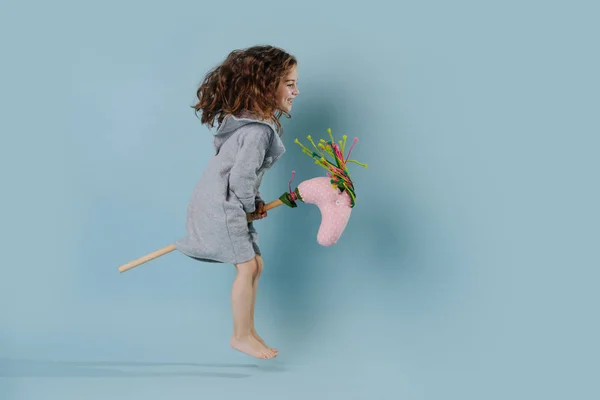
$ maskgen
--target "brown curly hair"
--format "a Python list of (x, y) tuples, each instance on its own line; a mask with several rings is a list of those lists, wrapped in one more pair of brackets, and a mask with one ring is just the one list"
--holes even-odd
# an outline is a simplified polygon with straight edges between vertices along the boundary
[(281, 79), (297, 64), (296, 58), (279, 48), (267, 45), (239, 49), (232, 51), (222, 63), (210, 71), (205, 77), (196, 94), (199, 101), (193, 107), (197, 113), (201, 111), (201, 123), (213, 127), (216, 120), (220, 126), (226, 115), (239, 116), (246, 111), (256, 115), (265, 120), (269, 120), (275, 123), (281, 133), (280, 115), (285, 114), (289, 118), (289, 114), (277, 108), (275, 94)]

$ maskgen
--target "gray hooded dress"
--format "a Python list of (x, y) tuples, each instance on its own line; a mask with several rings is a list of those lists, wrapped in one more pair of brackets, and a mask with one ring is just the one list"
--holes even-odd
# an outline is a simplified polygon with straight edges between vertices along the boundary
[(186, 227), (187, 235), (174, 243), (176, 249), (186, 255), (200, 261), (237, 264), (251, 260), (257, 254), (261, 254), (258, 244), (258, 235), (252, 222), (248, 224), (246, 214), (255, 211), (255, 202), (261, 200), (259, 188), (264, 174), (286, 151), (274, 125), (247, 115), (241, 117), (227, 116), (214, 134), (215, 153), (209, 161), (194, 190), (188, 207)]

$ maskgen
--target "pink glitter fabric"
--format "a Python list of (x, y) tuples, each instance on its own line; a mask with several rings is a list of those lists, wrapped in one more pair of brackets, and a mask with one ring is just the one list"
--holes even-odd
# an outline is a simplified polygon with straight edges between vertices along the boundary
[(317, 236), (317, 242), (323, 246), (331, 246), (337, 242), (345, 229), (348, 223), (352, 209), (351, 204), (351, 199), (346, 191), (342, 192), (338, 189), (332, 186), (330, 177), (318, 177), (301, 182), (298, 187), (303, 202), (316, 205), (320, 210), (322, 219)]

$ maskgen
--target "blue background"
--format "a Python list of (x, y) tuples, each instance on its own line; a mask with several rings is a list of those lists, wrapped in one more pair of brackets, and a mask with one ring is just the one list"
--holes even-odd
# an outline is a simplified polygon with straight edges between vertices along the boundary
[[(598, 213), (599, 7), (591, 1), (417, 2), (293, 2), (105, 1), (2, 1), (0, 16), (0, 110), (2, 198), (0, 301), (0, 399), (309, 399), (581, 399), (597, 397), (598, 355)], [(326, 249), (315, 242), (320, 215), (312, 205), (276, 209), (257, 224), (266, 265), (260, 285), (256, 319), (259, 333), (281, 352), (277, 360), (257, 361), (230, 349), (232, 266), (202, 264), (174, 252), (121, 275), (116, 267), (170, 243), (184, 234), (185, 212), (191, 191), (212, 151), (210, 133), (190, 110), (201, 77), (233, 49), (266, 43), (281, 46), (299, 58), (300, 93), (290, 120), (284, 119), (287, 153), (265, 177), (261, 192), (270, 201), (285, 191), (293, 169), (296, 183), (324, 173), (292, 141), (326, 137), (326, 130), (359, 138), (352, 157), (369, 164), (367, 169), (351, 165), (359, 200), (340, 243)]]

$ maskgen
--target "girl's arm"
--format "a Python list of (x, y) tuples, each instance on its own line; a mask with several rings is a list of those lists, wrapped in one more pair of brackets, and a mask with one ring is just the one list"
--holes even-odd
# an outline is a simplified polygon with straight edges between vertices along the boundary
[(241, 128), (238, 138), (238, 152), (236, 156), (234, 165), (231, 170), (229, 179), (230, 189), (242, 203), (243, 208), (246, 213), (251, 213), (255, 211), (255, 207), (257, 196), (260, 196), (258, 189), (258, 172), (263, 162), (269, 143), (270, 128), (259, 124), (252, 124)]

